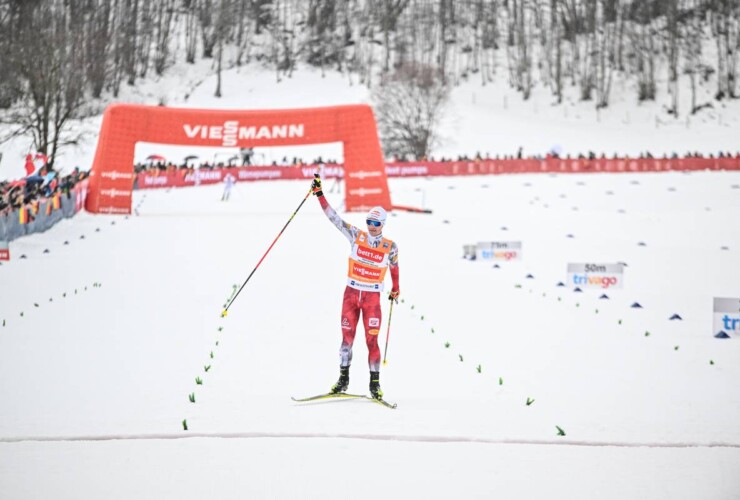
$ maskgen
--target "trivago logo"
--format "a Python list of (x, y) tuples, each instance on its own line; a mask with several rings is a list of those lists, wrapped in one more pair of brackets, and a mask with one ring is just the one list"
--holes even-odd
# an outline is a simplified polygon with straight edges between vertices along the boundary
[(518, 260), (522, 258), (522, 241), (509, 241), (507, 242), (497, 241), (491, 242), (478, 242), (476, 250), (476, 257), (480, 259), (487, 260), (505, 261)]
[(573, 284), (577, 286), (584, 286), (606, 288), (617, 285), (619, 281), (617, 277), (611, 276), (607, 276), (589, 275), (586, 274), (582, 275), (573, 275)]
[(273, 125), (250, 125), (246, 126), (242, 125), (236, 120), (230, 120), (221, 125), (184, 124), (183, 129), (187, 137), (191, 139), (200, 138), (200, 139), (221, 140), (224, 147), (232, 147), (237, 145), (239, 140), (247, 139), (252, 140), (286, 138), (304, 137), (304, 123), (293, 124)]
[(495, 251), (483, 250), (482, 253), (482, 259), (502, 260), (506, 260), (506, 261), (518, 258), (518, 253), (515, 251)]
[(576, 287), (595, 288), (599, 288), (603, 289), (610, 288), (621, 288), (623, 283), (623, 264), (595, 264), (587, 263), (585, 264), (568, 264), (568, 281)]
[(727, 314), (721, 315), (722, 329), (727, 332), (732, 331), (740, 331), (740, 316), (732, 317)]
[(713, 315), (713, 333), (716, 337), (721, 331), (725, 336), (740, 337), (740, 299), (736, 298), (714, 298)]

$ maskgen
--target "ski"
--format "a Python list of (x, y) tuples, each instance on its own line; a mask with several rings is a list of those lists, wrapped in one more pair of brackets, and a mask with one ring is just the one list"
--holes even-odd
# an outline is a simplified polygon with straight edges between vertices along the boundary
[(326, 394), (321, 394), (304, 398), (299, 398), (291, 397), (292, 400), (296, 402), (303, 402), (316, 401), (326, 399), (351, 399), (366, 398), (365, 395), (352, 394), (344, 393), (324, 393)]
[(366, 395), (345, 393), (327, 393), (325, 394), (321, 394), (304, 398), (299, 398), (291, 397), (292, 400), (296, 402), (304, 402), (319, 401), (329, 399), (365, 399), (394, 410), (398, 405), (395, 403), (391, 403), (383, 399), (376, 399)]
[(396, 409), (397, 405), (396, 403), (391, 403), (383, 399), (377, 399), (366, 396), (365, 397), (365, 398), (370, 400), (381, 405), (391, 409)]

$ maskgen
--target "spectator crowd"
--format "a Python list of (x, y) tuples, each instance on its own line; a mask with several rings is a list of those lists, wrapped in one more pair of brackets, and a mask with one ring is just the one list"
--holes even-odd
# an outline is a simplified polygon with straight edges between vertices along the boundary
[(0, 181), (0, 217), (15, 211), (23, 210), (27, 222), (32, 220), (38, 212), (39, 203), (44, 199), (51, 199), (58, 195), (70, 197), (70, 193), (76, 184), (87, 177), (88, 173), (75, 168), (73, 172), (67, 175), (61, 176), (51, 167), (45, 166), (40, 168), (37, 174), (31, 175), (19, 180), (9, 181)]

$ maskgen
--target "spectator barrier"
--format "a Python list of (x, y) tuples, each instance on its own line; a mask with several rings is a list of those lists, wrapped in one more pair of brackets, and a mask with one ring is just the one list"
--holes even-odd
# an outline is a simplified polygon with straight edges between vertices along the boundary
[[(667, 159), (663, 158), (575, 159), (549, 158), (540, 160), (536, 159), (473, 160), (445, 162), (422, 161), (418, 162), (396, 162), (386, 163), (386, 173), (388, 177), (480, 175), (527, 173), (580, 173), (619, 172), (631, 173), (642, 172), (690, 171), (709, 170), (740, 170), (740, 156), (716, 158), (681, 158)], [(316, 166), (301, 166), (233, 167), (229, 168), (152, 170), (139, 172), (134, 178), (134, 189), (145, 189), (171, 187), (181, 187), (222, 182), (227, 171), (231, 171), (239, 181), (310, 179), (316, 171)], [(326, 165), (325, 178), (344, 177), (344, 170), (341, 165)], [(364, 172), (350, 172), (350, 177)]]
[(83, 180), (75, 185), (68, 194), (60, 193), (48, 198), (42, 198), (19, 209), (14, 210), (4, 215), (0, 215), (0, 241), (9, 242), (22, 236), (45, 231), (64, 218), (72, 217), (83, 208), (87, 192), (87, 180)]

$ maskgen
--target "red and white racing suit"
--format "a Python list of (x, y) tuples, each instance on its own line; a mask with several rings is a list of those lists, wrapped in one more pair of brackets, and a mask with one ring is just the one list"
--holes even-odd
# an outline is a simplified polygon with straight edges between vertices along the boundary
[(350, 242), (351, 248), (348, 265), (348, 281), (344, 294), (341, 318), (342, 341), (340, 349), (340, 365), (347, 368), (352, 362), (352, 348), (359, 319), (362, 314), (368, 353), (368, 363), (371, 371), (379, 371), (381, 357), (378, 342), (382, 318), (380, 302), (386, 271), (390, 269), (394, 292), (399, 290), (398, 248), (396, 244), (380, 235), (374, 237), (343, 220), (328, 203), (324, 196), (318, 196), (319, 201), (324, 212), (329, 219)]

